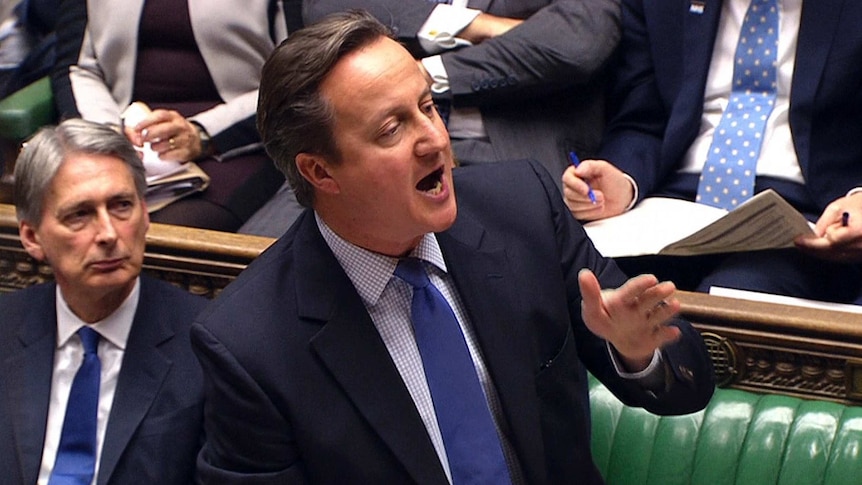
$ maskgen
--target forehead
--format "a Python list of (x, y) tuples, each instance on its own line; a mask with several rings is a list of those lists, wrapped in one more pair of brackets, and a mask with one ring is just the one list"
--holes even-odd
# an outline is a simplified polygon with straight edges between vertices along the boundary
[(67, 156), (60, 165), (50, 183), (47, 198), (56, 202), (81, 199), (106, 197), (131, 191), (135, 193), (135, 185), (131, 170), (124, 161), (113, 155), (73, 153)]
[(338, 61), (321, 85), (321, 93), (333, 106), (340, 115), (345, 115), (349, 111), (364, 113), (384, 111), (390, 104), (402, 102), (404, 97), (414, 103), (428, 89), (428, 85), (416, 62), (405, 48), (395, 41), (386, 37), (380, 38), (345, 56)]

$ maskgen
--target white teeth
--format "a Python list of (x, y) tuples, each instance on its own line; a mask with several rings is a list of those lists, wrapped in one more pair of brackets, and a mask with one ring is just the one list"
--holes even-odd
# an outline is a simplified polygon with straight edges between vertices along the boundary
[(443, 186), (442, 181), (438, 180), (435, 185), (432, 189), (428, 190), (428, 193), (432, 195), (436, 195), (440, 193), (442, 190)]

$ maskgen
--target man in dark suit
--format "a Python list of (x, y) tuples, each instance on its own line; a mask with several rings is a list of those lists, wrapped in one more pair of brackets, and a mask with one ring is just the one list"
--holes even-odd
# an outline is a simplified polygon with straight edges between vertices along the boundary
[(365, 9), (395, 31), (396, 35), (422, 63), (433, 79), (432, 89), (436, 99), (452, 106), (448, 126), (455, 156), (463, 165), (492, 161), (530, 158), (541, 161), (556, 180), (570, 163), (568, 154), (573, 151), (583, 158), (595, 155), (604, 122), (604, 103), (601, 89), (604, 67), (619, 39), (619, 0), (459, 0), (435, 3), (424, 0), (304, 0), (305, 22), (313, 22), (330, 13), (356, 8)]
[[(0, 464), (3, 484), (64, 483), (128, 484), (132, 483), (187, 484), (193, 481), (195, 458), (202, 442), (203, 397), (200, 368), (189, 347), (189, 325), (207, 301), (165, 283), (140, 274), (149, 220), (143, 196), (146, 185), (144, 169), (136, 151), (124, 136), (104, 126), (75, 119), (42, 129), (27, 143), (15, 165), (16, 206), (22, 243), (30, 256), (50, 264), (55, 282), (41, 284), (0, 297), (0, 325), (6, 338), (0, 339)], [(76, 443), (82, 444), (75, 455), (66, 453), (70, 436), (66, 427), (86, 421), (82, 418), (63, 418), (84, 401), (71, 397), (79, 368), (84, 368), (84, 332), (98, 334), (95, 347), (100, 367), (94, 395), (92, 427)], [(69, 463), (67, 456), (83, 456), (83, 465), (73, 472), (57, 463)], [(77, 481), (61, 481), (61, 470), (74, 474)]]
[[(862, 16), (862, 3), (845, 0), (817, 1), (781, 0), (778, 5), (779, 25), (775, 61), (777, 91), (774, 106), (768, 117), (756, 166), (755, 193), (771, 187), (816, 224), (816, 237), (800, 239), (795, 249), (696, 259), (660, 260), (656, 268), (685, 268), (692, 287), (707, 291), (711, 285), (726, 286), (828, 300), (862, 302), (862, 275), (857, 262), (862, 260), (862, 194), (854, 190), (862, 185), (862, 141), (858, 127), (862, 125), (862, 90), (860, 86), (862, 34), (857, 26)], [(749, 0), (675, 0), (658, 2), (623, 0), (623, 35), (611, 90), (612, 116), (597, 160), (585, 160), (578, 169), (569, 169), (564, 176), (564, 194), (571, 211), (581, 220), (596, 220), (620, 214), (647, 196), (658, 195), (695, 200), (700, 173), (730, 94), (735, 51)], [(589, 200), (584, 180), (588, 180), (598, 201), (595, 205)], [(849, 213), (848, 225), (842, 224), (842, 213)]]
[(564, 206), (554, 179), (536, 162), (507, 162), (455, 169), (444, 124), (435, 110), (427, 79), (406, 50), (389, 37), (387, 29), (365, 13), (336, 15), (296, 33), (274, 52), (264, 68), (258, 117), (266, 148), (289, 178), (306, 210), (290, 230), (241, 274), (198, 319), (192, 329), (192, 342), (205, 374), (205, 444), (199, 457), (198, 478), (204, 483), (460, 483), (453, 464), (493, 450), (495, 445), (456, 455), (457, 440), (443, 430), (453, 401), (437, 400), (436, 367), (424, 352), (427, 335), (413, 334), (423, 317), (416, 293), (396, 269), (412, 262), (420, 266), (458, 320), (457, 337), (471, 352), (469, 371), (449, 374), (450, 382), (471, 377), (482, 384), (480, 406), (491, 418), (511, 483), (602, 483), (591, 457), (587, 369), (625, 401), (661, 413), (688, 413), (704, 407), (714, 390), (710, 362), (698, 333), (687, 323), (673, 318), (679, 308), (673, 285), (645, 275), (627, 281), (612, 261), (600, 257)]

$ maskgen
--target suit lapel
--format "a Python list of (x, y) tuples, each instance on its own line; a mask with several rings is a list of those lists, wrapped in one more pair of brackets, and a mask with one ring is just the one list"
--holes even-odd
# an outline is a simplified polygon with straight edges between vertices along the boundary
[(684, 9), (683, 16), (683, 63), (679, 89), (681, 90), (680, 101), (673, 109), (680, 113), (675, 119), (684, 120), (689, 128), (693, 137), (696, 133), (703, 107), (703, 95), (710, 67), (722, 6), (722, 0), (711, 0), (699, 2), (694, 0), (685, 0), (674, 3), (675, 8)]
[(487, 367), (500, 399), (510, 438), (529, 482), (544, 482), (544, 451), (534, 375), (535, 365), (531, 360), (528, 345), (519, 345), (515, 342), (529, 342), (532, 338), (526, 317), (521, 313), (523, 308), (517, 280), (512, 275), (502, 241), (493, 241), (477, 222), (459, 213), (459, 218), (450, 230), (437, 236), (447, 264), (476, 334)]
[(365, 419), (418, 483), (446, 483), (446, 478), (423, 423), (403, 382), (357, 292), (320, 235), (313, 217), (305, 217), (297, 242), (297, 274), (314, 276), (297, 280), (297, 287), (300, 318), (323, 322), (321, 329), (311, 340), (311, 346)]
[(800, 140), (810, 141), (811, 122), (809, 114), (795, 110), (794, 106), (812, 106), (819, 88), (826, 62), (832, 47), (845, 0), (818, 0), (803, 2), (790, 97), (790, 121), (794, 137), (794, 143), (803, 173), (808, 173), (809, 153), (807, 149), (800, 149)]
[(173, 332), (160, 316), (160, 300), (153, 294), (154, 289), (146, 279), (142, 277), (140, 298), (127, 344), (107, 428), (100, 463), (99, 484), (107, 483), (136, 430), (151, 406), (172, 364), (158, 350), (159, 345), (173, 337)]
[(841, 16), (842, 6), (845, 0), (820, 0), (816, 1), (803, 2), (794, 72), (792, 82), (791, 105), (794, 99), (812, 99), (815, 95), (828, 55), (831, 50), (838, 22)]
[(15, 448), (19, 454), (19, 461), (22, 467), (21, 473), (24, 483), (36, 483), (41, 462), (48, 411), (56, 338), (55, 286), (51, 284), (43, 288), (45, 298), (39, 298), (33, 303), (32, 312), (33, 318), (21, 323), (20, 331), (16, 337), (21, 344), (21, 351), (6, 359), (4, 365), (8, 370), (7, 395), (0, 398), (8, 399), (15, 442)]

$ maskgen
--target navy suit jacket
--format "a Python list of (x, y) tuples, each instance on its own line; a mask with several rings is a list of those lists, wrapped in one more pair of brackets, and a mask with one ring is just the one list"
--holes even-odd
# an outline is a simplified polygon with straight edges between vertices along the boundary
[[(703, 12), (691, 11), (692, 0), (623, 0), (623, 32), (616, 74), (610, 98), (615, 107), (600, 153), (601, 158), (607, 159), (632, 176), (639, 185), (641, 198), (659, 191), (668, 184), (698, 132), (703, 108), (703, 95), (718, 27), (722, 0), (705, 0)], [(862, 185), (862, 28), (862, 2), (854, 0), (816, 0), (803, 3), (794, 71), (791, 88), (789, 120), (796, 152), (806, 184), (798, 193), (791, 193), (790, 183), (778, 187), (778, 191), (806, 213), (818, 215), (828, 203), (845, 194), (849, 189)]]
[[(200, 367), (191, 351), (188, 334), (191, 322), (207, 301), (160, 281), (142, 275), (139, 302), (127, 344), (104, 440), (97, 484), (102, 485), (139, 483), (188, 484), (193, 482), (195, 458), (203, 439), (202, 424), (203, 398)], [(56, 340), (55, 284), (51, 282), (0, 296), (0, 327), (4, 336), (0, 341), (0, 469), (0, 484), (30, 485), (36, 482), (41, 465)]]
[[(199, 477), (205, 483), (445, 484), (445, 474), (414, 404), (355, 288), (320, 234), (312, 211), (306, 211), (285, 235), (256, 260), (200, 316), (192, 329), (192, 344), (202, 363), (205, 377), (205, 425), (207, 440), (199, 459)], [(454, 169), (458, 204), (457, 220), (450, 229), (437, 235), (445, 261), (471, 320), (490, 373), (499, 393), (505, 425), (529, 483), (601, 483), (590, 453), (590, 424), (586, 369), (601, 379), (623, 400), (658, 413), (688, 413), (704, 406), (713, 392), (711, 365), (701, 338), (687, 322), (678, 321), (683, 338), (663, 351), (669, 378), (669, 389), (655, 397), (633, 382), (620, 378), (612, 367), (605, 342), (588, 331), (581, 319), (577, 272), (584, 267), (593, 269), (605, 286), (616, 287), (626, 279), (612, 261), (601, 258), (564, 205), (554, 180), (535, 162), (502, 162)]]

